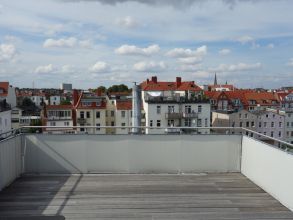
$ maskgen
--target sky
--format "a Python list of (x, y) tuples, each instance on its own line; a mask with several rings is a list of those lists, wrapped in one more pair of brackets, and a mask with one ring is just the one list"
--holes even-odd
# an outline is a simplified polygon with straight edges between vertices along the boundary
[(212, 84), (216, 72), (219, 84), (227, 82), (239, 88), (278, 88), (284, 86), (293, 86), (293, 0), (148, 0), (26, 0), (22, 1), (12, 0), (0, 0), (0, 81), (8, 81), (13, 85), (19, 87), (58, 88), (62, 82), (67, 83), (72, 83), (74, 88), (95, 88), (101, 85), (107, 86), (124, 83), (130, 86), (134, 82), (141, 82), (152, 76), (157, 76), (159, 81), (174, 81), (177, 76), (181, 76), (184, 81), (194, 81), (199, 85)]

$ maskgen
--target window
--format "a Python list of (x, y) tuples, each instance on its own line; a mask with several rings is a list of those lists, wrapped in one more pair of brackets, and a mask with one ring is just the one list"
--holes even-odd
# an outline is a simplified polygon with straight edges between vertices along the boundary
[(168, 127), (174, 127), (174, 120), (168, 120)]
[(266, 118), (270, 117), (268, 116), (270, 115), (266, 114)]
[(271, 122), (271, 127), (274, 127), (274, 122)]
[(157, 106), (156, 108), (157, 112), (157, 114), (161, 114), (161, 106)]
[(191, 119), (185, 119), (184, 123), (185, 127), (191, 127)]
[(265, 133), (264, 131), (264, 135), (267, 135), (266, 131)]
[(261, 128), (262, 123), (260, 121), (259, 124), (259, 128)]
[(111, 121), (111, 126), (115, 126), (115, 122), (113, 121)]
[(86, 117), (89, 118), (90, 118), (90, 112), (88, 110), (86, 113)]
[(100, 111), (97, 111), (96, 114), (96, 118), (100, 118)]
[(174, 113), (174, 106), (168, 106), (168, 113)]
[(84, 119), (84, 111), (81, 111), (80, 114), (80, 118)]
[(291, 126), (290, 125), (289, 121), (288, 123), (287, 121), (287, 127)]
[(208, 120), (209, 119), (205, 118), (205, 127), (208, 127)]
[(272, 130), (271, 132), (271, 137), (275, 136), (274, 135), (274, 132)]
[(202, 106), (200, 104), (198, 107), (198, 113), (201, 113), (202, 111)]
[(126, 112), (125, 111), (121, 111), (121, 117), (124, 118), (125, 118), (126, 114)]
[(251, 122), (251, 127), (255, 127), (254, 121)]
[(264, 122), (264, 126), (266, 129), (267, 125), (267, 122)]
[(100, 125), (100, 123), (97, 123), (96, 126), (96, 128), (97, 126), (96, 131), (100, 131), (100, 127), (99, 129)]
[(278, 136), (281, 137), (282, 136), (282, 132), (280, 130)]
[(192, 106), (189, 105), (185, 106), (185, 113), (191, 113), (191, 107)]
[(246, 127), (249, 127), (249, 121), (246, 122)]
[(64, 126), (69, 126), (69, 122), (64, 122)]
[(248, 118), (248, 114), (246, 112), (245, 117), (246, 120)]
[(153, 127), (153, 120), (150, 120), (150, 127)]
[(282, 125), (282, 122), (279, 122), (279, 126), (281, 129)]
[(161, 125), (161, 120), (157, 120), (157, 127), (160, 127)]
[(50, 126), (56, 126), (56, 122), (50, 122)]
[(114, 111), (111, 111), (111, 117), (114, 117), (115, 113)]
[(242, 123), (241, 121), (239, 126), (242, 127), (243, 126)]
[(242, 116), (240, 113), (239, 116), (240, 120)]
[(197, 126), (200, 127), (202, 126), (202, 121), (203, 120), (199, 119), (197, 121)]
[(273, 118), (275, 118), (275, 114), (273, 114)]
[[(121, 126), (124, 127), (126, 126), (126, 123), (121, 123)], [(122, 128), (122, 130), (125, 130), (125, 128)]]

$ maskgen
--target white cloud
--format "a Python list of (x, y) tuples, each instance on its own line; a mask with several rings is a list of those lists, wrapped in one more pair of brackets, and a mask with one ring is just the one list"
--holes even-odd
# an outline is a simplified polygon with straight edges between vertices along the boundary
[(221, 64), (216, 68), (211, 68), (210, 70), (213, 72), (232, 72), (247, 71), (256, 70), (261, 68), (262, 66), (262, 64), (261, 63), (249, 64), (243, 63), (239, 63), (237, 64), (233, 64), (229, 65), (225, 64)]
[(251, 43), (255, 41), (254, 38), (253, 38), (250, 36), (244, 36), (240, 37), (236, 40), (239, 42), (243, 44)]
[(83, 40), (79, 41), (79, 46), (85, 48), (92, 48), (93, 46), (93, 42), (92, 41), (88, 39), (89, 40)]
[(194, 51), (190, 49), (176, 48), (172, 50), (168, 51), (166, 55), (170, 57), (178, 58), (195, 57), (202, 57), (207, 54), (207, 47), (208, 46), (204, 45), (194, 50)]
[(225, 49), (227, 48), (220, 50), (219, 53), (221, 55), (227, 55), (231, 53), (231, 50), (229, 49)]
[(123, 18), (118, 18), (115, 23), (120, 26), (124, 27), (125, 28), (134, 28), (139, 26), (139, 23), (130, 16), (127, 16)]
[(291, 58), (287, 64), (289, 66), (293, 67), (293, 58)]
[(62, 66), (60, 71), (63, 73), (73, 73), (74, 71), (74, 67), (71, 65), (67, 65), (69, 64), (65, 65)]
[(102, 61), (99, 61), (97, 62), (91, 67), (88, 69), (92, 72), (98, 73), (103, 72), (108, 72), (110, 71), (110, 67), (107, 63)]
[(13, 60), (16, 54), (16, 49), (14, 45), (12, 44), (0, 44), (0, 62), (11, 61)]
[(37, 74), (46, 74), (51, 73), (55, 71), (55, 69), (52, 64), (47, 64), (49, 65), (39, 66), (37, 67), (34, 72)]
[(88, 40), (78, 40), (77, 38), (73, 37), (68, 37), (70, 38), (52, 39), (48, 39), (44, 42), (43, 47), (46, 48), (58, 47), (63, 48), (70, 48), (79, 47), (77, 46), (84, 48), (91, 48), (93, 44), (91, 40), (87, 39)]
[(272, 49), (276, 46), (272, 43), (271, 43), (267, 45), (267, 46), (268, 49)]
[(76, 46), (78, 41), (77, 40), (76, 38), (72, 37), (68, 38), (63, 38), (55, 40), (56, 39), (48, 39), (44, 42), (43, 47), (47, 48), (54, 47), (66, 47), (71, 48)]
[(155, 44), (156, 45), (150, 45), (149, 47), (143, 48), (138, 47), (134, 45), (123, 45), (120, 47), (114, 50), (116, 54), (125, 55), (137, 55), (150, 56), (159, 52), (160, 51), (160, 47), (159, 46)]
[(185, 64), (181, 65), (180, 70), (186, 72), (193, 72), (201, 70), (202, 66), (201, 63), (197, 63), (199, 64)]
[(167, 67), (167, 66), (163, 61), (159, 62), (149, 61), (151, 62), (142, 61), (137, 63), (136, 62), (133, 66), (133, 69), (136, 71), (142, 72), (151, 71), (157, 71), (157, 72), (165, 70)]

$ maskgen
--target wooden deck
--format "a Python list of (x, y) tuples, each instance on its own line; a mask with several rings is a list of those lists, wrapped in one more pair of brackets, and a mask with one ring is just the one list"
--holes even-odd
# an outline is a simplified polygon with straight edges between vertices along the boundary
[(85, 175), (63, 176), (25, 176), (14, 182), (11, 186), (0, 192), (0, 219), (44, 219), (31, 216), (53, 215), (61, 215), (68, 219), (184, 219), (217, 220), (222, 219), (236, 220), (260, 219), (264, 220), (273, 219), (293, 219), (293, 213), (283, 206), (277, 201), (242, 175), (237, 173), (229, 174), (209, 174), (187, 175)]

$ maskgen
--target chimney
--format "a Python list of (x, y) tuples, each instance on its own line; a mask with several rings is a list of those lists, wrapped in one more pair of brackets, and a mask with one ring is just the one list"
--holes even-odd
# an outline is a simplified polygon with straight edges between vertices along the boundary
[(99, 87), (96, 92), (97, 96), (102, 96), (102, 91)]
[(156, 84), (157, 82), (157, 76), (152, 76), (152, 77), (151, 81)]
[(77, 90), (75, 88), (73, 91), (73, 104), (75, 107), (78, 101), (79, 95)]
[(181, 86), (181, 77), (176, 77), (176, 84), (177, 88)]
[(147, 79), (146, 83), (149, 84), (149, 79)]

